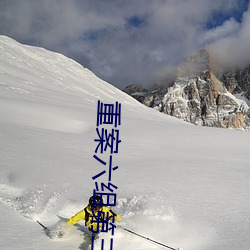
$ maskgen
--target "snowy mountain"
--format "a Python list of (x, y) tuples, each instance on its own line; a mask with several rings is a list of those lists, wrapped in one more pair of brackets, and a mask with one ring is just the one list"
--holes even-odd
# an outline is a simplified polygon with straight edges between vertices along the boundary
[(124, 89), (124, 92), (128, 93), (147, 106), (155, 108), (161, 112), (181, 119), (194, 124), (212, 127), (232, 128), (241, 129), (249, 129), (250, 125), (250, 110), (248, 105), (249, 89), (250, 84), (249, 79), (249, 69), (233, 71), (228, 71), (223, 73), (215, 72), (211, 61), (209, 52), (204, 49), (188, 58), (177, 70), (177, 76), (174, 82), (171, 86), (157, 86), (148, 91), (132, 90), (133, 85)]
[(250, 66), (247, 66), (249, 67), (235, 69), (227, 70), (223, 72), (219, 72), (216, 74), (219, 80), (223, 82), (230, 93), (237, 94), (241, 96), (241, 98), (244, 97), (247, 99), (248, 103), (250, 103)]
[[(112, 174), (112, 182), (117, 185), (118, 202), (115, 210), (123, 217), (122, 226), (174, 248), (180, 247), (186, 250), (233, 250), (237, 249), (248, 250), (250, 245), (249, 234), (250, 203), (249, 134), (241, 131), (217, 129), (195, 126), (142, 105), (131, 97), (98, 78), (91, 72), (65, 56), (39, 48), (22, 45), (8, 37), (0, 36), (0, 203), (1, 221), (0, 248), (5, 250), (22, 249), (74, 249), (91, 250), (90, 243), (85, 236), (87, 230), (83, 222), (66, 230), (63, 239), (49, 239), (35, 220), (41, 221), (52, 230), (57, 226), (63, 226), (64, 222), (58, 216), (69, 218), (85, 206), (95, 187), (92, 177), (106, 168), (93, 158), (97, 144), (94, 140), (98, 138), (96, 130), (97, 108), (98, 99), (104, 103), (121, 103), (121, 116), (119, 153), (113, 155), (113, 163), (120, 167)], [(115, 229), (113, 249), (120, 250), (143, 249), (143, 250), (165, 248), (120, 229)], [(101, 249), (101, 239), (105, 239), (105, 250), (110, 249), (108, 244), (110, 235), (103, 232), (95, 243), (94, 250)], [(107, 160), (110, 156), (103, 153), (103, 160)], [(100, 181), (107, 181), (104, 175)]]

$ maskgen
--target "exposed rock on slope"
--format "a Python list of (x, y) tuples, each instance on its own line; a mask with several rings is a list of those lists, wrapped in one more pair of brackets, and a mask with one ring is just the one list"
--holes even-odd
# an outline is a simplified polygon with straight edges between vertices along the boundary
[[(220, 79), (215, 75), (210, 66), (209, 52), (204, 49), (189, 58), (177, 69), (177, 77), (171, 87), (163, 86), (154, 88), (148, 91), (139, 91), (142, 87), (134, 92), (128, 93), (133, 96), (138, 100), (146, 105), (169, 115), (179, 118), (197, 125), (229, 128), (246, 129), (250, 127), (250, 110), (246, 102), (237, 98), (232, 94), (242, 92), (248, 98), (250, 91), (246, 89), (249, 87), (249, 71), (228, 72), (220, 75)], [(130, 90), (136, 86), (130, 85)]]

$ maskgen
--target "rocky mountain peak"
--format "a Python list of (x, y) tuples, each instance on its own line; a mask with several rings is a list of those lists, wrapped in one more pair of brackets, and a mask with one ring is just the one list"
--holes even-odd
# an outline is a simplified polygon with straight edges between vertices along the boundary
[(248, 129), (250, 126), (250, 111), (249, 107), (245, 101), (237, 98), (233, 94), (237, 91), (247, 93), (244, 87), (249, 86), (250, 75), (244, 71), (240, 73), (230, 72), (218, 75), (212, 70), (210, 56), (208, 50), (203, 49), (189, 57), (178, 67), (175, 81), (169, 86), (154, 87), (148, 91), (138, 91), (130, 94), (139, 101), (148, 106), (156, 109), (168, 115), (174, 116), (197, 125), (216, 127), (243, 129)]
[(201, 49), (201, 50), (189, 57), (178, 67), (177, 72), (177, 77), (193, 77), (197, 75), (201, 75), (206, 73), (206, 72), (210, 70), (210, 66), (209, 53), (206, 49)]

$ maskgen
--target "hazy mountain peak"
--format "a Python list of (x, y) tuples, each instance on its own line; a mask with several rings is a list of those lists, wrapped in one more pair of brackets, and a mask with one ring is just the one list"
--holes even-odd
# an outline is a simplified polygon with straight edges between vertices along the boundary
[(172, 85), (156, 87), (145, 93), (135, 94), (131, 93), (132, 96), (146, 105), (169, 115), (179, 118), (197, 125), (202, 125), (206, 126), (244, 129), (248, 129), (250, 125), (250, 110), (245, 100), (239, 99), (239, 95), (236, 97), (232, 95), (235, 93), (241, 93), (242, 95), (249, 96), (249, 83), (250, 75), (249, 70), (237, 71), (229, 72), (222, 74), (215, 73), (216, 66), (213, 62), (212, 57), (207, 49), (202, 49), (189, 57), (178, 67), (176, 78)]

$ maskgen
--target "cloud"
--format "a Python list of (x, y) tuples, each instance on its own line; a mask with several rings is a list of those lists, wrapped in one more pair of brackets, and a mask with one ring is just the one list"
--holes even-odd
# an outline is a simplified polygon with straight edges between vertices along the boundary
[[(78, 61), (102, 78), (121, 88), (131, 83), (142, 83), (147, 87), (157, 81), (162, 81), (170, 70), (184, 58), (199, 49), (212, 44), (214, 51), (220, 52), (223, 47), (235, 47), (239, 39), (244, 43), (244, 39), (249, 39), (248, 13), (246, 12), (241, 23), (233, 16), (234, 12), (240, 8), (238, 0), (209, 0), (182, 0), (178, 1), (172, 0), (132, 0), (128, 1), (118, 0), (74, 0), (70, 1), (64, 0), (51, 0), (37, 1), (29, 0), (15, 1), (1, 0), (0, 5), (0, 33), (10, 36), (21, 42), (37, 45), (52, 50), (60, 52)], [(217, 12), (227, 19), (222, 23), (214, 25), (213, 29), (207, 29), (207, 25)], [(242, 47), (247, 49), (247, 43)], [(237, 33), (237, 37), (232, 36)]]
[(216, 26), (218, 27), (208, 30), (204, 31), (204, 32), (200, 39), (200, 43), (203, 44), (210, 44), (214, 42), (218, 41), (226, 37), (230, 36), (238, 31), (240, 27), (240, 25), (233, 17), (228, 20), (224, 21), (224, 23), (220, 26)]
[[(215, 40), (214, 42), (210, 44), (210, 50), (215, 58), (218, 64), (222, 64), (226, 67), (244, 67), (250, 64), (250, 55), (249, 57), (250, 45), (249, 41), (250, 39), (250, 9), (243, 14), (242, 22), (237, 24), (239, 26), (235, 29), (231, 29), (233, 30), (225, 36), (220, 39)], [(219, 29), (227, 29), (227, 24), (225, 24)]]

